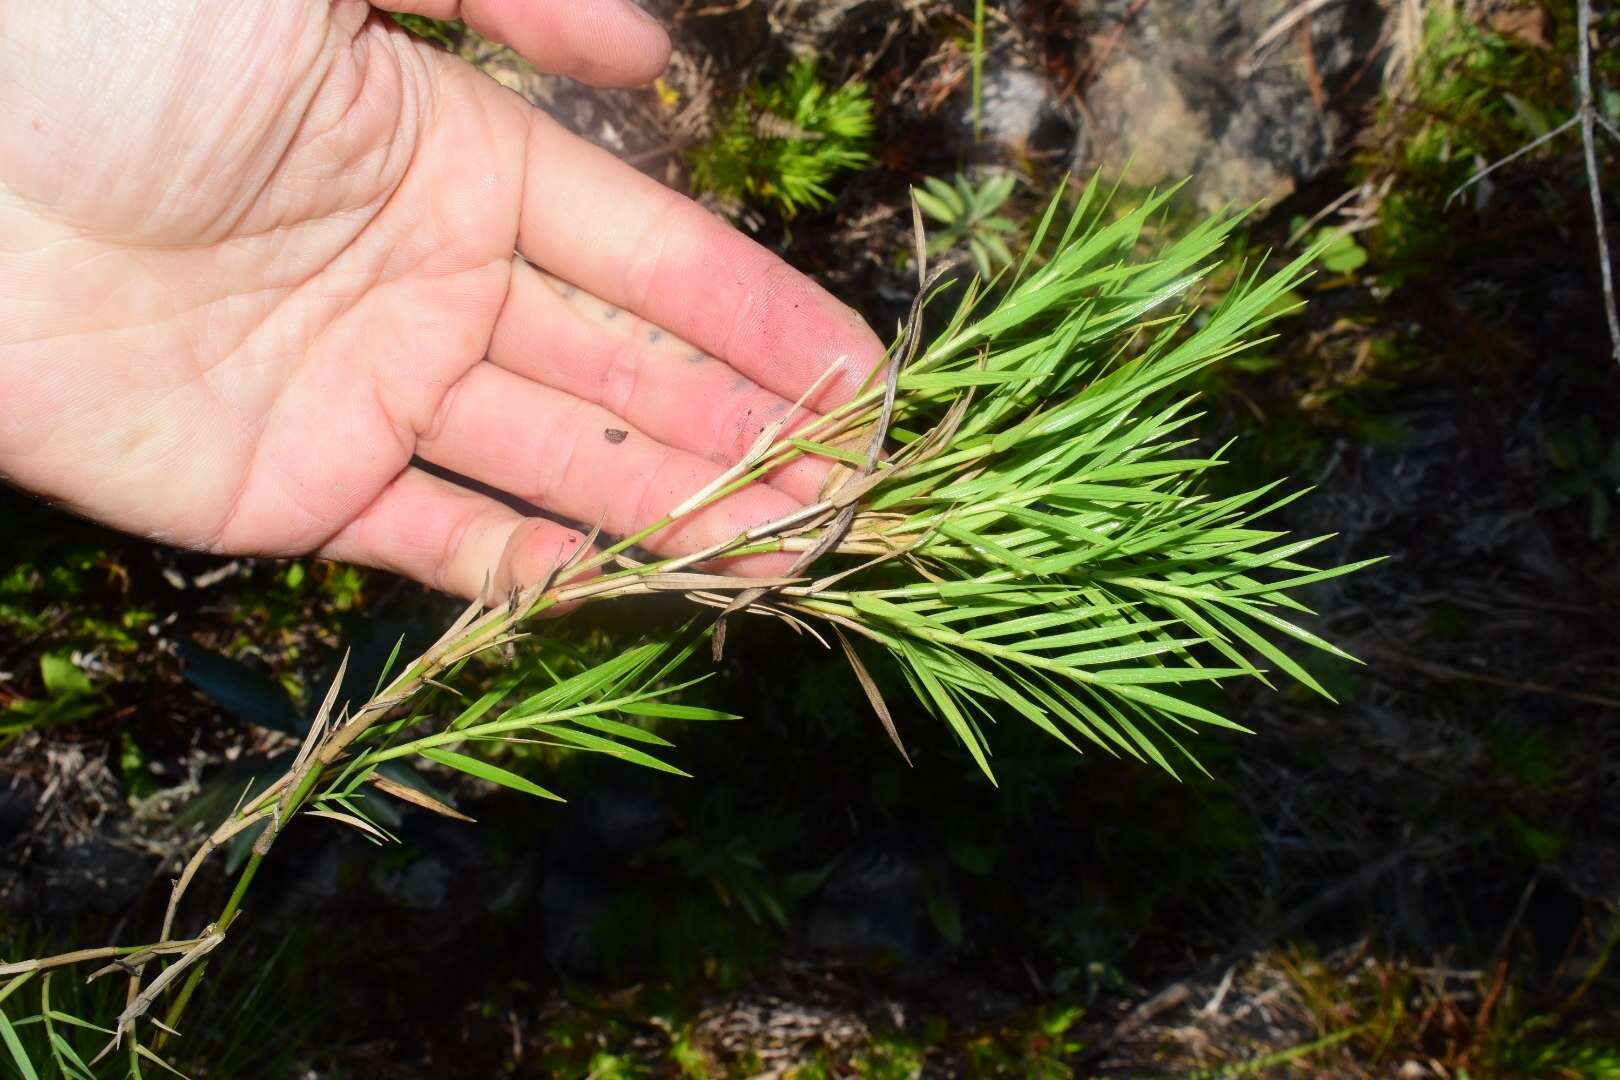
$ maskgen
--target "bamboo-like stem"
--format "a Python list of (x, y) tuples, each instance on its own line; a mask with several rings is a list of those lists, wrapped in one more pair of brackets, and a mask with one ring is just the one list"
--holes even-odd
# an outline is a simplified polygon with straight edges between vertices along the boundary
[[(239, 911), (240, 904), (265, 856), (254, 850), (250, 855), (216, 924), (222, 932), (230, 927)], [(171, 1030), (177, 1027), (206, 970), (206, 961), (199, 961), (188, 974), (186, 980), (167, 1013), (164, 1023)], [(160, 1035), (159, 1042), (160, 1047), (165, 1036)]]
[[(794, 442), (816, 436), (824, 442), (877, 421), (889, 389), (885, 383), (871, 378), (850, 400), (827, 411), (794, 433), (793, 439), (779, 439), (767, 448), (754, 466), (711, 493), (707, 500), (692, 508), (693, 512), (723, 499), (764, 478), (768, 473), (807, 455), (808, 451)], [(575, 564), (560, 580), (566, 582), (613, 563), (617, 556), (669, 527), (676, 520), (674, 516), (666, 516)], [(932, 370), (969, 343), (974, 329), (968, 326), (947, 340), (933, 344), (910, 365), (909, 370), (920, 373)], [(749, 539), (762, 539), (800, 524), (840, 505), (834, 500), (825, 500), (753, 529), (746, 534)], [(701, 552), (668, 561), (688, 565), (717, 558), (724, 554), (750, 554), (755, 552), (730, 552), (730, 542), (723, 542)]]
[[(1302, 583), (1334, 574), (1289, 562), (1299, 546), (1256, 549), (1278, 535), (1248, 528), (1247, 496), (1206, 504), (1189, 486), (1208, 460), (1169, 459), (1170, 414), (1133, 411), (1172, 381), (1235, 349), (1235, 335), (1263, 322), (1310, 257), (1226, 306), (1197, 331), (1198, 351), (1183, 343), (1147, 362), (1130, 359), (1088, 388), (1080, 382), (1118, 359), (1117, 338), (1140, 328), (1152, 307), (1183, 288), (1227, 228), (1211, 224), (1129, 279), (1103, 264), (1130, 248), (1155, 202), (1070, 244), (1090, 202), (1087, 188), (1050, 262), (1019, 278), (1008, 299), (974, 322), (978, 292), (971, 286), (943, 334), (919, 350), (920, 307), (937, 278), (923, 280), (908, 326), (888, 358), (852, 396), (788, 436), (785, 421), (768, 429), (739, 463), (672, 513), (597, 549), (595, 529), (550, 576), (499, 599), (485, 595), (366, 701), (338, 709), (339, 674), (285, 775), (237, 808), (196, 847), (171, 889), (159, 943), (135, 951), (120, 1037), (178, 984), (161, 1030), (178, 1026), (206, 971), (207, 953), (231, 930), (260, 868), (293, 818), (311, 812), (363, 824), (345, 800), (382, 765), (417, 755), (448, 762), (461, 742), (516, 739), (523, 732), (668, 768), (640, 750), (588, 733), (580, 722), (599, 714), (693, 715), (648, 708), (689, 648), (649, 675), (662, 648), (642, 646), (487, 718), (503, 689), (437, 729), (418, 728), (418, 701), (446, 688), (463, 662), (525, 637), (525, 624), (563, 605), (674, 591), (727, 614), (743, 609), (775, 617), (827, 644), (815, 627), (831, 624), (858, 675), (865, 670), (850, 638), (888, 649), (991, 776), (981, 737), (962, 713), (963, 697), (1000, 698), (1071, 747), (1043, 710), (1135, 756), (1164, 760), (1130, 719), (1163, 715), (1233, 726), (1209, 710), (1153, 690), (1153, 684), (1260, 674), (1233, 649), (1237, 636), (1309, 684), (1310, 676), (1241, 623), (1250, 620), (1324, 648), (1332, 647), (1262, 609), (1288, 600), (1247, 577), (1258, 567), (1286, 570)], [(627, 551), (807, 454), (851, 466), (816, 502), (691, 553), (641, 562)], [(172, 940), (190, 886), (217, 850), (256, 825), (260, 830), (222, 908), (202, 939)], [(700, 569), (712, 562), (768, 552), (795, 555), (787, 576), (742, 580)], [(1108, 473), (1137, 478), (1119, 507), (1096, 512), (1087, 505)], [(1172, 669), (1154, 658), (1203, 644), (1222, 652), (1234, 666), (1216, 669), (1192, 657)], [(885, 564), (903, 576), (863, 589), (848, 581)], [(925, 432), (895, 432), (902, 445), (884, 459), (891, 425), (927, 417)], [(175, 956), (143, 991), (140, 969), (156, 956)], [(847, 564), (817, 578), (810, 575), (822, 556), (841, 556)], [(1053, 405), (1032, 395), (1045, 384), (1072, 396)], [(62, 965), (119, 954), (92, 950), (59, 958)], [(861, 679), (881, 718), (888, 715), (869, 674)], [(985, 407), (968, 417), (976, 387), (991, 387)], [(1058, 201), (1037, 230), (1038, 249)], [(963, 599), (988, 590), (997, 595), (981, 603)], [(1094, 316), (1098, 328), (1075, 355)], [(1025, 528), (1025, 518), (1062, 527)], [(854, 435), (865, 453), (848, 452)]]
[(45, 957), (10, 963), (0, 964), (0, 978), (34, 973), (104, 959), (127, 957), (142, 953), (156, 954), (166, 951), (179, 951), (184, 947), (188, 947), (193, 942), (160, 942), (134, 946), (113, 946), (83, 949)]
[[(163, 923), (163, 940), (171, 934), (181, 900), (201, 867), (218, 848), (257, 822), (266, 823), (215, 925), (226, 931), (239, 913), (241, 903), (262, 862), (290, 820), (304, 806), (330, 770), (359, 740), (425, 687), (437, 685), (443, 675), (461, 661), (509, 637), (517, 625), (560, 604), (661, 592), (658, 580), (714, 559), (780, 551), (803, 551), (810, 545), (795, 538), (773, 539), (782, 533), (808, 526), (852, 501), (833, 497), (694, 553), (627, 567), (608, 574), (586, 577), (590, 570), (610, 564), (625, 549), (647, 539), (678, 520), (672, 514), (566, 569), (543, 593), (519, 608), (504, 604), (482, 612), (440, 640), (344, 722), (321, 734), (295, 767), (238, 810), (196, 849), (173, 887)], [(362, 756), (365, 768), (414, 755), (423, 750), (536, 726), (534, 716), (519, 720), (482, 724), (473, 729), (440, 732)], [(706, 494), (685, 511), (691, 514), (724, 498), (806, 451), (781, 439), (762, 449), (756, 465)], [(884, 392), (879, 387), (818, 418), (799, 432), (824, 429), (834, 435), (863, 421), (865, 413), (881, 407)], [(201, 960), (193, 966), (164, 1019), (167, 1026), (177, 1027), (207, 968)], [(760, 586), (761, 580), (699, 575), (704, 590), (745, 590)], [(853, 541), (839, 547), (848, 554), (883, 554), (889, 547)], [(614, 704), (598, 702), (589, 707), (559, 711), (546, 719), (560, 721)], [(762, 584), (788, 587), (798, 579), (766, 580)], [(692, 592), (697, 586), (685, 581), (674, 587)], [(132, 979), (131, 996), (139, 989)]]
[[(238, 811), (238, 816), (223, 823), (198, 847), (173, 885), (162, 925), (160, 940), (168, 940), (172, 933), (175, 919), (180, 901), (198, 871), (213, 851), (270, 814), (270, 809), (262, 805), (254, 808)], [(271, 789), (264, 794), (268, 797), (277, 787), (273, 784)]]
[[(568, 568), (551, 587), (520, 610), (497, 606), (474, 618), (456, 635), (454, 629), (351, 717), (323, 736), (294, 768), (237, 811), (196, 850), (173, 887), (163, 923), (163, 940), (171, 933), (180, 901), (198, 871), (216, 849), (255, 823), (269, 819), (215, 924), (223, 930), (230, 926), (261, 863), (292, 816), (303, 806), (333, 764), (360, 738), (425, 686), (439, 685), (439, 675), (509, 633), (514, 626), (557, 605), (655, 592), (657, 578), (718, 558), (782, 551), (803, 553), (814, 549), (817, 540), (799, 537), (774, 538), (791, 531), (812, 528), (847, 506), (872, 485), (865, 483), (699, 551), (588, 578), (589, 571), (608, 564), (628, 548), (657, 534), (678, 519), (673, 513)], [(813, 433), (832, 437), (877, 419), (878, 410), (893, 411), (893, 382), (868, 387), (853, 400), (817, 418), (796, 434), (800, 440)], [(695, 499), (685, 512), (689, 514), (721, 500), (807, 452), (800, 446), (780, 438), (755, 453), (756, 463)], [(427, 749), (536, 726), (534, 717), (480, 725), (476, 729), (440, 732), (364, 756), (366, 767), (416, 755)], [(809, 594), (790, 579), (774, 582), (705, 575), (705, 589), (742, 590), (773, 584), (795, 597)], [(169, 1028), (178, 1025), (207, 967), (200, 961), (191, 971), (165, 1018)], [(896, 552), (895, 544), (846, 538), (835, 551), (846, 555), (887, 556)], [(559, 711), (547, 719), (559, 721), (614, 705), (604, 701), (585, 708)], [(842, 622), (840, 616), (822, 610), (816, 614)], [(132, 980), (132, 998), (139, 982)]]

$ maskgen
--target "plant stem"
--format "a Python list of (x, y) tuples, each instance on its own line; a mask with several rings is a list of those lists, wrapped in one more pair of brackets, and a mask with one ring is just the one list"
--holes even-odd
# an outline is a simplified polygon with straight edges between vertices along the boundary
[[(880, 386), (862, 392), (849, 402), (824, 414), (794, 434), (802, 439), (813, 433), (834, 436), (863, 421), (862, 411), (881, 404), (884, 389)], [(700, 505), (691, 509), (694, 513), (756, 482), (775, 469), (805, 455), (805, 451), (784, 437), (769, 448), (756, 466), (715, 491)], [(612, 562), (616, 556), (631, 547), (641, 543), (674, 523), (675, 517), (667, 515), (577, 564), (562, 578), (563, 582), (576, 580), (586, 572)], [(684, 556), (682, 566), (718, 555)], [(662, 564), (654, 563), (627, 573), (641, 574)]]
[[(308, 755), (291, 772), (232, 815), (200, 849), (173, 888), (164, 933), (169, 934), (178, 904), (198, 865), (223, 842), (261, 817), (269, 819), (215, 924), (223, 931), (233, 922), (262, 861), (284, 829), (351, 746), (424, 687), (468, 657), (506, 638), (519, 624), (556, 605), (655, 591), (657, 579), (712, 559), (785, 551), (806, 551), (818, 542), (812, 538), (776, 535), (794, 529), (807, 530), (848, 504), (835, 496), (695, 553), (644, 564), (624, 562), (621, 554), (676, 522), (670, 514), (567, 568), (526, 607), (492, 606), (460, 629), (448, 634), (351, 716), (320, 736)], [(806, 455), (806, 449), (792, 440), (818, 436), (827, 442), (848, 431), (877, 423), (888, 393), (887, 380), (878, 380), (875, 371), (854, 397), (764, 448), (754, 464), (687, 510), (695, 513), (762, 479), (774, 469)], [(533, 717), (489, 722), (470, 729), (433, 733), (400, 745), (374, 750), (351, 762), (351, 767), (368, 768), (439, 746), (535, 726), (540, 721)], [(207, 964), (201, 961), (188, 975), (166, 1016), (167, 1026), (176, 1027), (200, 983)], [(886, 555), (896, 550), (888, 544), (844, 538), (836, 550), (853, 555)], [(964, 339), (961, 333), (934, 347), (912, 370), (921, 370), (950, 355)], [(604, 711), (632, 700), (625, 698), (557, 712), (548, 722)], [(703, 587), (712, 591), (743, 587), (718, 577)], [(589, 572), (619, 561), (621, 569), (589, 577)], [(917, 402), (933, 400), (933, 394), (919, 394)], [(333, 723), (324, 714), (316, 723)]]
[(974, 141), (977, 142), (981, 139), (983, 74), (985, 53), (984, 31), (985, 27), (985, 0), (975, 0), (973, 20), (972, 69), (972, 124)]
[[(226, 904), (216, 922), (221, 931), (227, 930), (236, 917), (241, 902), (263, 859), (263, 855), (253, 852), (246, 863)], [(191, 971), (166, 1016), (165, 1023), (169, 1028), (176, 1028), (206, 970), (207, 961), (200, 961)], [(167, 1035), (160, 1031), (157, 1042), (160, 1048)]]
[(1596, 109), (1592, 87), (1591, 60), (1592, 0), (1577, 0), (1578, 104), (1584, 161), (1593, 213), (1593, 224), (1598, 253), (1604, 308), (1611, 341), (1613, 359), (1620, 365), (1620, 317), (1617, 308), (1612, 266), (1608, 246), (1601, 191), (1601, 181), (1596, 154), (1594, 124)]
[[(127, 956), (156, 948), (161, 943), (133, 946), (113, 946), (80, 950), (13, 964), (0, 965), (0, 977), (9, 977), (73, 965), (93, 960)], [(12, 990), (8, 986), (4, 991), (0, 991), (0, 1000)]]
[[(670, 525), (673, 519), (668, 516), (575, 567), (523, 611), (500, 606), (489, 609), (451, 640), (439, 642), (351, 717), (327, 733), (299, 769), (241, 809), (215, 835), (226, 839), (260, 817), (270, 817), (215, 924), (223, 931), (231, 925), (262, 861), (289, 821), (301, 810), (328, 772), (353, 743), (446, 670), (512, 630), (519, 623), (555, 604), (652, 591), (645, 580), (711, 558), (784, 550), (783, 540), (751, 539), (763, 530), (754, 530), (701, 552), (631, 567), (574, 584), (585, 571)], [(440, 732), (363, 756), (365, 768), (449, 743), (535, 726), (535, 717), (488, 723), (469, 730)], [(768, 450), (761, 464), (711, 495), (702, 505), (716, 502), (805, 451), (782, 441)], [(875, 391), (821, 417), (806, 429), (846, 425), (877, 404)], [(167, 1026), (177, 1027), (207, 967), (200, 962), (188, 975), (166, 1017)], [(558, 712), (554, 720), (603, 711), (632, 700), (626, 698)], [(170, 921), (193, 870), (177, 880), (166, 922)], [(272, 812), (265, 804), (277, 789), (283, 791)], [(802, 513), (778, 523), (778, 529), (797, 523)], [(200, 855), (218, 847), (213, 837)]]
[(251, 854), (241, 873), (231, 894), (217, 921), (221, 930), (227, 930), (237, 915), (241, 902), (264, 857), (256, 852)]

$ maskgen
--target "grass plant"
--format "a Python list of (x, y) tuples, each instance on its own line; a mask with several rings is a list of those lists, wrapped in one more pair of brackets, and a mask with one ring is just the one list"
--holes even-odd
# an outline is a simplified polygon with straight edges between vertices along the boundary
[(72, 723), (94, 716), (106, 708), (107, 698), (72, 661), (71, 655), (64, 652), (51, 652), (41, 656), (39, 661), (40, 679), (45, 695), (38, 698), (15, 697), (0, 709), (0, 749), (25, 732)]
[(974, 0), (972, 45), (971, 50), (971, 109), (974, 142), (980, 141), (982, 131), (983, 105), (983, 75), (986, 52), (985, 31), (985, 0)]
[[(325, 819), (384, 843), (391, 838), (367, 802), (385, 796), (456, 817), (457, 811), (381, 772), (390, 762), (426, 762), (546, 800), (559, 797), (484, 753), (516, 740), (672, 772), (667, 740), (638, 723), (644, 717), (704, 722), (728, 715), (678, 701), (701, 632), (650, 641), (538, 685), (509, 680), (472, 699), (459, 696), (453, 684), (474, 657), (496, 657), (559, 605), (673, 592), (719, 613), (709, 641), (718, 656), (729, 619), (773, 617), (845, 656), (896, 745), (900, 734), (867, 660), (886, 656), (925, 707), (959, 739), (987, 778), (996, 779), (990, 733), (997, 718), (1020, 717), (1068, 749), (1138, 759), (1174, 772), (1196, 763), (1184, 741), (1203, 728), (1242, 730), (1209, 690), (1229, 680), (1286, 678), (1327, 694), (1282, 641), (1345, 655), (1296, 621), (1307, 609), (1293, 592), (1366, 564), (1320, 568), (1300, 560), (1327, 537), (1292, 539), (1260, 519), (1295, 496), (1273, 484), (1222, 499), (1201, 495), (1198, 480), (1221, 460), (1194, 448), (1192, 400), (1177, 390), (1192, 374), (1256, 342), (1320, 254), (1313, 249), (1273, 276), (1246, 275), (1212, 311), (1189, 301), (1238, 221), (1216, 216), (1153, 251), (1143, 251), (1144, 232), (1171, 195), (1154, 195), (1130, 212), (1112, 213), (1097, 182), (1051, 201), (1020, 261), (993, 280), (953, 284), (920, 272), (920, 291), (886, 365), (853, 399), (786, 437), (784, 416), (729, 471), (663, 518), (504, 597), (472, 605), (428, 650), (386, 672), (367, 701), (339, 702), (340, 668), (293, 763), (280, 778), (236, 806), (180, 870), (155, 939), (0, 965), (0, 998), (53, 971), (86, 963), (130, 981), (104, 1055), (118, 1047), (131, 1076), (157, 1064), (168, 1031), (181, 1025), (210, 955), (227, 941), (254, 875), (295, 816)], [(823, 501), (693, 554), (644, 562), (630, 555), (648, 536), (804, 455), (827, 457), (846, 467)], [(214, 853), (247, 835), (254, 838), (226, 904), (205, 924), (180, 909), (197, 874)], [(778, 579), (737, 579), (706, 569), (714, 559), (764, 552), (793, 553), (793, 570)], [(924, 315), (941, 304), (940, 330), (923, 343)], [(6, 1049), (25, 1076), (33, 1067), (11, 1038)]]
[(867, 149), (873, 129), (873, 102), (867, 87), (855, 81), (834, 89), (821, 80), (814, 57), (798, 60), (780, 81), (758, 83), (738, 98), (710, 140), (688, 153), (693, 190), (769, 205), (786, 217), (827, 204), (833, 197), (827, 185), (840, 173), (865, 167), (870, 161)]
[(1004, 214), (1003, 207), (1016, 188), (1017, 179), (1011, 172), (1001, 172), (976, 185), (966, 174), (957, 174), (951, 183), (932, 177), (925, 177), (923, 187), (914, 192), (923, 213), (935, 224), (925, 249), (930, 257), (936, 257), (965, 248), (982, 279), (991, 279), (1000, 268), (1013, 266), (1015, 260), (1007, 242), (1017, 237), (1019, 224)]

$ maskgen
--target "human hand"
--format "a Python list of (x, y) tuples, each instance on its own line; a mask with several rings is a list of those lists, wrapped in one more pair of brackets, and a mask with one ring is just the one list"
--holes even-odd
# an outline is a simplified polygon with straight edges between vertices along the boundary
[[(624, 535), (653, 522), (725, 469), (841, 355), (848, 362), (807, 404), (823, 409), (849, 396), (883, 355), (879, 341), (853, 313), (775, 257), (679, 196), (570, 133), (465, 63), (415, 39), (358, 0), (142, 0), (105, 9), (74, 3), (11, 5), (0, 28), (0, 476), (110, 525), (164, 541), (222, 553), (281, 556), (309, 553), (393, 570), (466, 597), (537, 579), (583, 541), (579, 533), (436, 477), (411, 464), (414, 457), (512, 494), (556, 515)], [(645, 82), (663, 68), (670, 46), (660, 27), (623, 0), (401, 0), (399, 8), (466, 22), (548, 70), (611, 86)], [(815, 500), (828, 466), (803, 459), (653, 537), (647, 546), (668, 554), (698, 550)], [(780, 557), (753, 557), (730, 570), (780, 572)]]

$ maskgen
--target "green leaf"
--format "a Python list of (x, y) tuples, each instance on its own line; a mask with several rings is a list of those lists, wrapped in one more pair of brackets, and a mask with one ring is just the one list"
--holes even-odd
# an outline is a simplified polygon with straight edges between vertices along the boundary
[(458, 730), (474, 724), (510, 693), (512, 686), (503, 684), (491, 690), (476, 700), (449, 723), (448, 730)]
[(689, 774), (644, 752), (603, 737), (561, 726), (548, 729), (548, 734), (561, 741), (572, 743), (583, 749), (604, 753), (632, 763), (674, 775), (690, 778)]
[[(1003, 239), (992, 231), (985, 231), (980, 234), (979, 239), (987, 250), (994, 263), (1005, 266), (1009, 266), (1015, 261), (1011, 251)], [(984, 225), (991, 226), (993, 222), (985, 222)], [(1011, 226), (1010, 221), (1006, 225)]]
[(809, 454), (843, 462), (858, 467), (865, 467), (866, 455), (828, 444), (800, 438), (789, 439), (791, 444)]
[(113, 1030), (64, 1013), (54, 1009), (49, 1014), (52, 1021), (61, 1023), (111, 1036), (116, 1034)]
[(182, 638), (177, 644), (177, 650), (184, 664), (183, 671), (185, 678), (216, 703), (243, 722), (302, 738), (308, 729), (284, 687), (276, 680), (237, 661)]
[(1001, 206), (1011, 195), (1016, 188), (1017, 177), (1009, 172), (1002, 172), (990, 178), (978, 191), (976, 201), (976, 209), (982, 214), (988, 214)]
[(66, 653), (48, 653), (40, 656), (39, 663), (42, 680), (48, 694), (55, 699), (67, 699), (93, 695), (96, 691), (86, 674), (74, 664)]
[(934, 177), (925, 177), (923, 182), (925, 190), (919, 194), (929, 194), (947, 208), (946, 214), (941, 220), (949, 221), (964, 216), (967, 211), (967, 204), (958, 189)]
[(946, 850), (952, 861), (966, 872), (979, 876), (988, 876), (994, 869), (995, 859), (981, 847), (961, 837), (952, 837), (947, 841)]
[(654, 642), (639, 646), (543, 690), (504, 711), (500, 716), (501, 720), (523, 719), (572, 708), (591, 697), (606, 693), (609, 688), (621, 684), (652, 663), (667, 648), (664, 643)]
[(380, 695), (390, 674), (393, 670), (405, 641), (405, 634), (397, 636), (391, 650), (379, 671), (372, 693), (373, 698)]
[(980, 276), (987, 281), (994, 276), (990, 253), (980, 236), (975, 235), (968, 238), (968, 247), (976, 268)]
[(1327, 234), (1318, 259), (1324, 268), (1335, 273), (1347, 273), (1359, 268), (1368, 261), (1368, 252), (1358, 244), (1345, 232)]
[(500, 767), (460, 753), (433, 748), (418, 751), (421, 757), (486, 781), (530, 795), (556, 801), (564, 801), (561, 797), (518, 775)]
[(986, 750), (977, 732), (959, 708), (953, 695), (944, 686), (930, 668), (926, 653), (908, 642), (900, 640), (901, 654), (917, 677), (918, 683), (926, 693), (924, 702), (931, 705), (950, 725), (986, 777), (995, 785), (995, 778), (988, 761)]
[(654, 733), (633, 725), (600, 717), (580, 717), (573, 720), (573, 724), (606, 734), (663, 747), (673, 747), (674, 744)]
[(740, 715), (703, 707), (650, 701), (636, 701), (617, 706), (617, 711), (629, 715), (649, 717), (658, 717), (694, 721), (724, 721), (741, 719)]
[(191, 1080), (187, 1076), (172, 1065), (143, 1045), (137, 1044), (134, 1049), (136, 1053), (140, 1058), (150, 1061), (166, 1071), (185, 1080)]
[(1553, 126), (1542, 110), (1510, 91), (1502, 91), (1502, 99), (1508, 104), (1529, 138), (1534, 139), (1545, 135)]
[[(19, 1073), (26, 1080), (39, 1080), (37, 1071), (25, 1050), (10, 1020), (0, 1010), (0, 1037)], [(20, 978), (26, 979), (27, 975)]]
[(948, 225), (956, 219), (956, 214), (945, 200), (930, 192), (913, 188), (913, 195), (916, 199), (919, 206), (927, 216), (937, 221)]
[(72, 1080), (96, 1080), (89, 1067), (61, 1034), (53, 1031), (49, 1036), (55, 1061), (59, 1069)]

